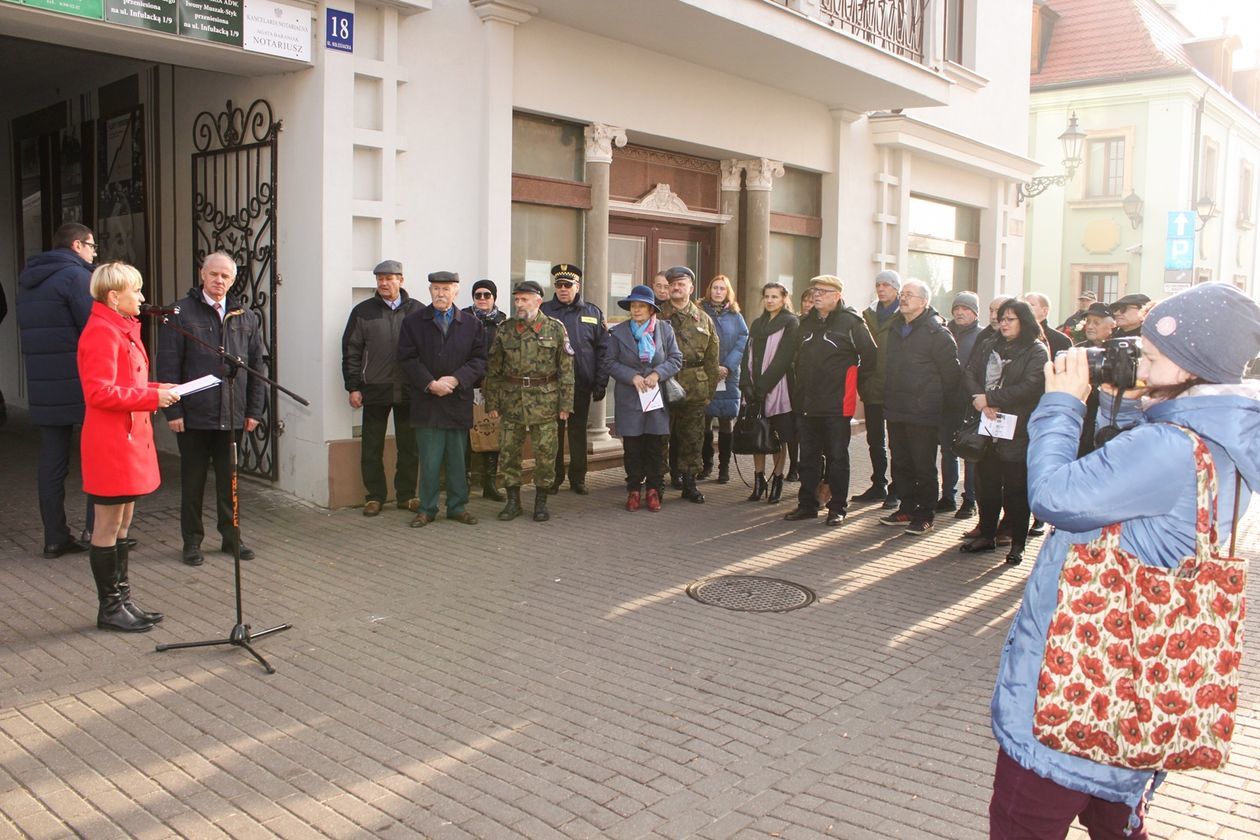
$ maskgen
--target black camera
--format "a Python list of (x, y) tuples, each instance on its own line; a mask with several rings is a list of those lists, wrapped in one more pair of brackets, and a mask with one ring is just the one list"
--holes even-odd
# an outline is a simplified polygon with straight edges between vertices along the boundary
[[(1109, 338), (1101, 347), (1082, 348), (1085, 350), (1091, 385), (1109, 384), (1121, 392), (1136, 387), (1138, 365), (1142, 354), (1140, 338), (1136, 337)], [(1068, 351), (1060, 351), (1055, 358), (1061, 357)]]

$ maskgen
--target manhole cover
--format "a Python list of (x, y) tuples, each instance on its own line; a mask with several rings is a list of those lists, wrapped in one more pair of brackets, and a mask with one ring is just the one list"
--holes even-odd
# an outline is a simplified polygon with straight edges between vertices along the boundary
[(735, 611), (760, 612), (785, 612), (807, 606), (815, 600), (815, 594), (808, 588), (785, 580), (765, 577), (740, 575), (725, 575), (705, 579), (691, 583), (686, 590), (688, 595), (701, 603)]

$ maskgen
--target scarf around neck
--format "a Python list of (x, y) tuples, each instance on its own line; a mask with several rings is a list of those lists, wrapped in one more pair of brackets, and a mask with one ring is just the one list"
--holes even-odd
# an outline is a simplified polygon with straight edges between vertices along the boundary
[(646, 363), (651, 361), (655, 354), (655, 339), (654, 335), (657, 318), (654, 314), (647, 321), (640, 324), (634, 320), (629, 321), (631, 334), (637, 343), (640, 360)]

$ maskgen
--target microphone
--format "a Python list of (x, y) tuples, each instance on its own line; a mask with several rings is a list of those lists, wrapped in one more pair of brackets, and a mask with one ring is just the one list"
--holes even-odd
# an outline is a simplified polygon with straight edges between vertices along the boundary
[(146, 304), (142, 304), (140, 308), (140, 314), (157, 317), (173, 315), (179, 315), (181, 310), (179, 306), (174, 306), (167, 308), (160, 307)]

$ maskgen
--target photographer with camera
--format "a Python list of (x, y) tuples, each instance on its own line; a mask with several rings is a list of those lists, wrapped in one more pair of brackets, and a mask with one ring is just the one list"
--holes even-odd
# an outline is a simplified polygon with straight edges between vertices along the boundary
[[(1196, 525), (1200, 516), (1195, 445), (1179, 425), (1200, 434), (1214, 462), (1218, 482), (1219, 538), (1228, 540), (1238, 473), (1251, 491), (1260, 487), (1260, 384), (1242, 381), (1243, 368), (1260, 349), (1260, 306), (1226, 283), (1191, 287), (1153, 307), (1143, 327), (1144, 352), (1135, 374), (1145, 383), (1141, 423), (1079, 460), (1076, 451), (1091, 383), (1089, 359), (1081, 349), (1072, 349), (1045, 366), (1046, 391), (1029, 425), (1030, 446), (1038, 455), (1029, 461), (1029, 495), (1033, 511), (1057, 528), (1043, 543), (1003, 650), (992, 705), (992, 729), (1000, 747), (990, 808), (990, 838), (1062, 837), (1077, 817), (1093, 837), (1145, 839), (1144, 810), (1157, 772), (1101, 763), (1044, 745), (1033, 733), (1050, 623), (1058, 608), (1058, 592), (1065, 559), (1099, 536), (1101, 527), (1121, 523), (1120, 548), (1148, 567), (1177, 568), (1196, 552)], [(1110, 723), (1106, 702), (1099, 703), (1094, 712)]]

